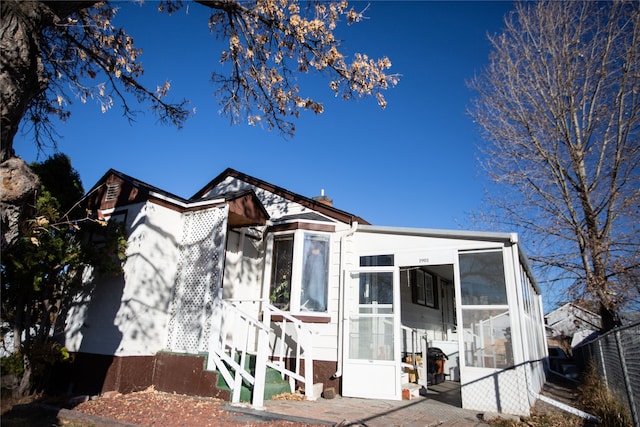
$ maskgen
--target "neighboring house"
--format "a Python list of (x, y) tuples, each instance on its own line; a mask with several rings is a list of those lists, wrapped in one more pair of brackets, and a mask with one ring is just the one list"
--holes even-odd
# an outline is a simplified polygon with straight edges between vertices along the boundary
[(640, 312), (636, 311), (637, 312), (624, 312), (620, 313), (620, 317), (621, 325), (624, 326), (635, 324), (635, 323), (640, 322)]
[(547, 339), (556, 345), (560, 345), (564, 342), (570, 342), (571, 348), (578, 346), (586, 340), (592, 338), (600, 332), (601, 328), (601, 319), (599, 315), (572, 303), (567, 303), (554, 310), (544, 316), (546, 328)]
[[(68, 374), (77, 389), (94, 385), (100, 390), (135, 391), (153, 385), (156, 389), (239, 400), (243, 384), (253, 386), (253, 405), (262, 406), (266, 367), (279, 370), (312, 399), (331, 386), (344, 396), (380, 399), (401, 399), (404, 392), (428, 385), (425, 365), (416, 362), (418, 354), (426, 361), (427, 346), (441, 348), (448, 358), (442, 369), (446, 379), (460, 382), (463, 408), (527, 415), (545, 380), (543, 363), (546, 353), (541, 296), (515, 234), (371, 226), (361, 218), (333, 207), (328, 197), (308, 198), (228, 168), (189, 199), (180, 198), (111, 169), (86, 196), (87, 205), (105, 219), (126, 223), (129, 246), (122, 276), (88, 278), (87, 287), (67, 316), (66, 345), (74, 354), (73, 370)], [(420, 371), (408, 378), (416, 384), (405, 384), (409, 371)], [(224, 391), (220, 378), (224, 378), (231, 391)]]

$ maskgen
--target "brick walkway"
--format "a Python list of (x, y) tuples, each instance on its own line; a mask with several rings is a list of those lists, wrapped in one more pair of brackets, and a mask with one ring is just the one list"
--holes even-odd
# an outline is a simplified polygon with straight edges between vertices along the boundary
[(285, 401), (271, 400), (265, 401), (265, 410), (270, 413), (311, 419), (323, 421), (330, 425), (380, 427), (404, 427), (447, 426), (472, 427), (485, 425), (478, 417), (478, 411), (465, 410), (460, 407), (458, 386), (454, 382), (449, 385), (444, 383), (434, 387), (430, 387), (426, 397), (420, 396), (409, 400), (395, 401), (337, 397), (333, 399), (325, 399), (321, 398), (315, 401)]

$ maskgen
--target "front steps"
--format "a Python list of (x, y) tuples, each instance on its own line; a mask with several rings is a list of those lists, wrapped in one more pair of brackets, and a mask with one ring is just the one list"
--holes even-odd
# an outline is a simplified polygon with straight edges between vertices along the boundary
[[(292, 393), (290, 384), (288, 380), (283, 379), (281, 373), (274, 369), (267, 367), (265, 380), (264, 395), (264, 400), (271, 400), (275, 396), (284, 393)], [(252, 385), (243, 380), (240, 395), (240, 402), (252, 402)], [(222, 376), (216, 369), (217, 379), (216, 388), (228, 392), (231, 397), (231, 389)], [(247, 355), (247, 359), (245, 362), (245, 366), (253, 376), (255, 373), (255, 355)], [(234, 375), (233, 369), (229, 369), (232, 375)], [(239, 358), (236, 355), (236, 360)]]

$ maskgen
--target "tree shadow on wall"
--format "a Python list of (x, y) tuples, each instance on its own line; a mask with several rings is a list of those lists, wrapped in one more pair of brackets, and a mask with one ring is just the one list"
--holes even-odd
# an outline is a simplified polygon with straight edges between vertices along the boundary
[(75, 324), (68, 325), (67, 336), (71, 342), (81, 341), (76, 353), (72, 353), (70, 363), (64, 364), (58, 372), (60, 378), (55, 383), (66, 388), (65, 392), (70, 395), (76, 395), (81, 394), (94, 395), (100, 394), (109, 384), (105, 384), (110, 369), (116, 360), (115, 355), (121, 344), (123, 334), (115, 323), (116, 316), (120, 307), (125, 284), (123, 274), (116, 277), (107, 279), (98, 279), (86, 288), (80, 302), (74, 306), (74, 315), (69, 317)]

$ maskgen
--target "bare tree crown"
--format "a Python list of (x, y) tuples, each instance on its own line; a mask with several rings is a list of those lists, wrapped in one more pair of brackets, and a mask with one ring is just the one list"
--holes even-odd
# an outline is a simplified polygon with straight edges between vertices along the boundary
[(491, 199), (502, 221), (521, 227), (537, 245), (533, 259), (554, 271), (555, 279), (570, 279), (570, 298), (596, 300), (612, 313), (637, 299), (640, 255), (638, 244), (640, 240), (640, 113), (640, 2), (544, 2), (518, 4), (515, 12), (506, 19), (504, 33), (490, 38), (493, 48), (488, 67), (469, 84), (478, 93), (470, 113), (483, 131), (486, 142), (482, 147), (484, 164), (493, 180), (508, 190), (506, 199)]

